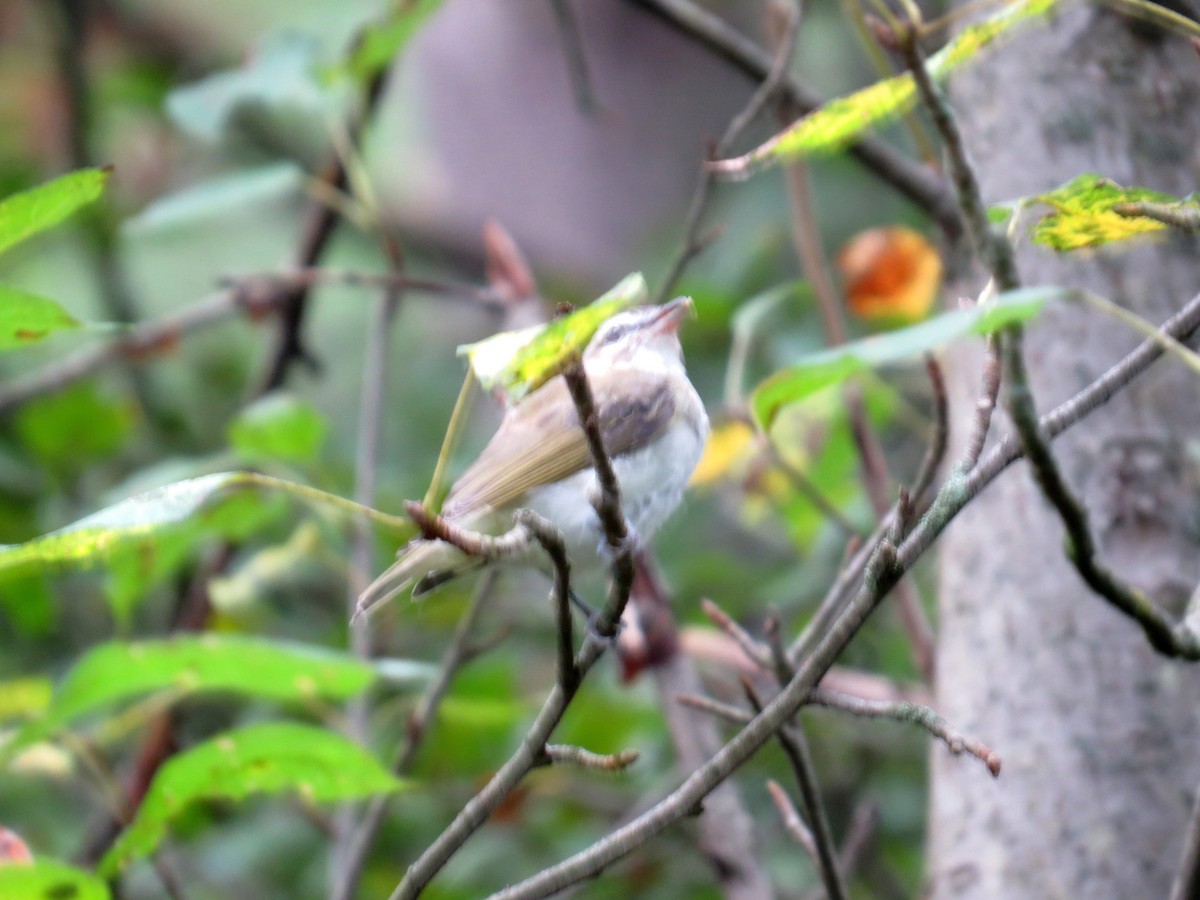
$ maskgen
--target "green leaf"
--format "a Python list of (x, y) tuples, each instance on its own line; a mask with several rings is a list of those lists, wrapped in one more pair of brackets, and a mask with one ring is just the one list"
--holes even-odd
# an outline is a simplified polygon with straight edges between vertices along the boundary
[(109, 173), (106, 169), (92, 168), (75, 171), (33, 188), (10, 196), (0, 202), (0, 253), (38, 233), (57, 225), (77, 210), (99, 198), (103, 192)]
[(344, 73), (364, 84), (386, 67), (406, 46), (432, 13), (441, 7), (444, 0), (412, 0), (406, 3), (394, 3), (388, 16), (365, 29), (344, 67)]
[(320, 698), (340, 701), (364, 690), (376, 676), (371, 666), (356, 658), (315, 647), (232, 634), (207, 634), (138, 642), (112, 642), (95, 647), (73, 666), (56, 692), (44, 717), (25, 726), (3, 749), (4, 758), (87, 715), (126, 701), (162, 691), (180, 697), (202, 693), (225, 692), (281, 702), (297, 702)]
[(109, 900), (111, 895), (106, 884), (98, 878), (84, 871), (51, 859), (40, 858), (29, 864), (0, 865), (0, 900)]
[(106, 396), (99, 391), (94, 382), (84, 381), (52, 394), (36, 398), (23, 406), (16, 417), (15, 430), (28, 452), (43, 465), (64, 476), (70, 476), (119, 451), (131, 435), (134, 424), (134, 414), (128, 400)]
[(1125, 188), (1098, 174), (1082, 174), (1061, 187), (1035, 197), (1035, 201), (1051, 206), (1054, 210), (1035, 225), (1030, 236), (1033, 241), (1061, 252), (1100, 245), (1166, 229), (1166, 223), (1148, 217), (1120, 215), (1116, 209), (1122, 204), (1148, 202), (1180, 209), (1200, 210), (1200, 203), (1178, 199), (1170, 195), (1138, 187)]
[[(851, 94), (830, 101), (800, 119), (784, 131), (743, 156), (711, 163), (713, 171), (736, 177), (746, 177), (771, 165), (808, 156), (838, 152), (869, 128), (887, 123), (905, 114), (915, 106), (917, 95), (915, 82), (911, 73), (905, 73), (875, 83)], [(1015, 0), (993, 17), (966, 28), (927, 61), (928, 72), (935, 80), (944, 81), (954, 69), (968, 61), (1015, 25), (1031, 18), (1047, 15), (1060, 0)]]
[(37, 342), (57, 331), (79, 328), (81, 323), (54, 301), (8, 285), (0, 284), (0, 351), (24, 347)]
[(227, 732), (198, 745), (168, 761), (156, 775), (133, 822), (99, 863), (98, 871), (105, 877), (113, 876), (133, 861), (151, 853), (166, 834), (168, 824), (195, 802), (219, 800), (239, 800), (255, 794), (272, 794), (291, 791), (310, 803), (346, 800), (395, 791), (405, 786), (356, 743), (326, 729), (290, 723), (257, 724)]
[(230, 443), (245, 460), (252, 463), (278, 461), (301, 463), (314, 461), (328, 432), (325, 420), (312, 405), (289, 394), (274, 393), (245, 408), (231, 425), (229, 431)]
[(584, 308), (543, 325), (512, 332), (504, 332), (473, 344), (461, 346), (458, 352), (467, 356), (478, 380), (488, 390), (499, 388), (511, 403), (517, 402), (561, 372), (569, 362), (581, 354), (601, 324), (617, 312), (646, 301), (647, 287), (642, 273), (634, 273), (625, 278), (605, 294)]
[(871, 337), (814, 354), (770, 377), (755, 389), (751, 398), (752, 409), (761, 427), (768, 430), (781, 408), (803, 400), (856, 374), (884, 364), (918, 356), (954, 339), (968, 335), (986, 335), (1011, 325), (1022, 323), (1037, 315), (1048, 300), (1064, 296), (1062, 289), (1054, 287), (1035, 287), (1002, 294), (992, 302), (977, 307), (949, 312), (914, 326)]
[(0, 545), (0, 574), (9, 571), (21, 572), (50, 565), (95, 563), (107, 559), (126, 541), (142, 540), (156, 536), (163, 528), (187, 521), (203, 512), (211, 512), (215, 521), (225, 505), (211, 505), (227, 491), (252, 488), (266, 488), (363, 516), (387, 528), (402, 532), (411, 531), (411, 523), (405, 518), (389, 515), (338, 496), (302, 484), (249, 472), (221, 472), (177, 482), (134, 496), (58, 530), (21, 544)]

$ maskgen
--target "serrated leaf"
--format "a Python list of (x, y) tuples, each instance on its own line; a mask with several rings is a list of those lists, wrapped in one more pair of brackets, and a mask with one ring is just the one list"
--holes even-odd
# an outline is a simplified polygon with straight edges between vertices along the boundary
[(37, 859), (29, 864), (0, 866), (0, 900), (109, 900), (111, 894), (106, 884), (98, 878), (84, 871), (51, 859)]
[(756, 388), (751, 397), (751, 406), (762, 429), (769, 429), (780, 409), (788, 405), (799, 402), (854, 375), (878, 366), (904, 359), (914, 358), (954, 339), (969, 335), (987, 335), (1008, 326), (1024, 322), (1036, 315), (1049, 300), (1062, 296), (1064, 292), (1056, 287), (1036, 287), (1002, 294), (990, 303), (970, 309), (952, 311), (914, 326), (874, 336), (812, 355), (770, 377)]
[(81, 324), (55, 301), (8, 285), (0, 284), (0, 351), (10, 350), (31, 345), (59, 331), (79, 328)]
[(1035, 200), (1053, 207), (1053, 212), (1041, 219), (1033, 228), (1031, 235), (1033, 241), (1060, 252), (1105, 244), (1167, 229), (1166, 223), (1148, 217), (1120, 215), (1115, 208), (1122, 204), (1147, 202), (1200, 210), (1200, 204), (1183, 200), (1164, 193), (1138, 187), (1125, 188), (1098, 174), (1088, 173), (1079, 176), (1061, 187), (1037, 196)]
[(344, 73), (364, 84), (387, 66), (406, 46), (424, 24), (428, 17), (442, 6), (444, 0), (412, 0), (406, 3), (394, 3), (390, 12), (385, 18), (365, 29), (344, 67)]
[(298, 702), (318, 698), (340, 701), (364, 690), (376, 676), (370, 665), (356, 658), (317, 647), (232, 634), (207, 634), (137, 642), (112, 642), (92, 648), (71, 669), (55, 693), (45, 716), (23, 727), (2, 750), (5, 758), (89, 714), (134, 699), (162, 691), (180, 697), (204, 693), (225, 692), (281, 702)]
[(274, 393), (246, 407), (230, 425), (229, 436), (231, 445), (248, 462), (281, 461), (293, 463), (311, 462), (320, 450), (327, 432), (326, 422), (319, 412), (309, 403), (289, 394)]
[(75, 171), (25, 191), (9, 196), (0, 202), (0, 253), (38, 233), (57, 225), (77, 210), (99, 198), (110, 173), (105, 169), (91, 168)]
[[(858, 91), (827, 102), (760, 146), (740, 157), (713, 162), (711, 170), (735, 177), (743, 177), (784, 161), (840, 151), (867, 129), (887, 123), (905, 114), (915, 106), (917, 95), (915, 82), (911, 73), (905, 73), (875, 83)], [(1014, 26), (1024, 21), (1048, 14), (1060, 0), (1015, 0), (994, 16), (964, 29), (941, 50), (928, 59), (927, 68), (934, 80), (945, 80), (955, 68), (970, 60)]]
[(0, 573), (69, 563), (84, 564), (102, 561), (124, 542), (152, 537), (163, 528), (187, 521), (201, 513), (210, 511), (216, 520), (223, 508), (211, 505), (226, 491), (253, 488), (266, 488), (362, 516), (389, 529), (406, 532), (412, 527), (407, 519), (389, 515), (338, 496), (302, 484), (249, 472), (221, 472), (177, 482), (134, 496), (58, 530), (21, 544), (0, 545)]
[(459, 355), (466, 355), (479, 382), (488, 390), (500, 389), (508, 403), (515, 403), (561, 372), (566, 365), (583, 351), (601, 324), (617, 312), (646, 301), (648, 290), (642, 273), (634, 273), (625, 278), (602, 296), (584, 308), (540, 326), (513, 332), (504, 332), (476, 343), (459, 347)]
[(98, 872), (109, 878), (137, 859), (152, 853), (167, 831), (168, 825), (193, 803), (216, 800), (240, 800), (255, 794), (295, 793), (309, 803), (348, 800), (399, 790), (405, 783), (390, 774), (362, 748), (341, 735), (322, 728), (290, 723), (256, 724), (225, 733), (196, 746), (168, 761), (154, 778), (135, 819), (100, 862)]

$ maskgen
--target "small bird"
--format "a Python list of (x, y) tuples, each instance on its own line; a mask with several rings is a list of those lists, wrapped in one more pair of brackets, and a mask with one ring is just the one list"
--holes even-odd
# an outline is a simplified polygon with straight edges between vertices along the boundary
[[(581, 357), (593, 396), (600, 431), (620, 486), (622, 510), (634, 540), (646, 541), (678, 505), (704, 447), (710, 425), (702, 402), (686, 374), (677, 331), (692, 301), (685, 296), (661, 305), (622, 311), (603, 322)], [(476, 460), (453, 485), (440, 514), (447, 522), (470, 531), (496, 535), (511, 526), (513, 511), (527, 507), (555, 524), (562, 533), (573, 567), (587, 569), (605, 561), (604, 533), (591, 501), (599, 485), (578, 416), (564, 379), (559, 375), (507, 412), (498, 429)], [(419, 538), (399, 550), (397, 560), (362, 593), (357, 603), (356, 617), (395, 596), (414, 582), (414, 599), (483, 564), (444, 541)], [(523, 561), (540, 562), (532, 548)]]

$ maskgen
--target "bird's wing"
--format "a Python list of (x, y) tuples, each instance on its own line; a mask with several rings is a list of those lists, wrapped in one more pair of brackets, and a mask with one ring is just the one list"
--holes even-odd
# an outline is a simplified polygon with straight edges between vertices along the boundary
[[(558, 376), (507, 413), (495, 435), (476, 460), (452, 487), (442, 512), (445, 517), (462, 517), (483, 508), (501, 508), (515, 503), (528, 489), (558, 481), (591, 465), (586, 440), (564, 380)], [(601, 433), (608, 454), (615, 456), (634, 451), (652, 442), (665, 431), (676, 413), (668, 375), (654, 375), (611, 369), (602, 373), (588, 372)]]

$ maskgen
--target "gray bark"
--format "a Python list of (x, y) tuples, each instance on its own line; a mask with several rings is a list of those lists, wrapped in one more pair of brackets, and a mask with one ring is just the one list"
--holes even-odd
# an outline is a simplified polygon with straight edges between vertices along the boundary
[[(957, 727), (991, 745), (1004, 759), (1003, 774), (994, 782), (976, 765), (934, 748), (927, 883), (932, 898), (1119, 898), (1166, 897), (1200, 775), (1200, 666), (1163, 659), (1151, 650), (1138, 627), (1088, 591), (1063, 556), (1063, 529), (1021, 464), (993, 484), (954, 524), (941, 545), (938, 707)], [(1124, 18), (1077, 4), (1050, 26), (1028, 31), (955, 80), (952, 92), (988, 202), (1037, 193), (1087, 171), (1181, 195), (1200, 188), (1200, 61), (1184, 39), (1136, 35)], [(1104, 561), (1177, 613), (1200, 577), (1198, 462), (1200, 382), (1177, 363), (1165, 362), (1054, 445), (1064, 472), (1087, 505)], [(1019, 257), (1025, 284), (1082, 285), (1157, 323), (1200, 289), (1200, 252), (1194, 239), (1173, 237), (1137, 247), (1057, 256), (1026, 244)], [(1126, 326), (1088, 308), (1059, 308), (1030, 327), (1027, 350), (1039, 407), (1043, 411), (1085, 385), (1139, 340)], [(979, 382), (979, 354), (961, 354), (952, 363), (953, 450), (961, 451)]]

